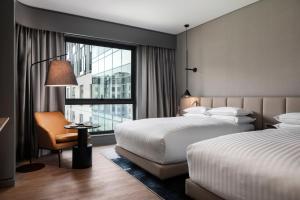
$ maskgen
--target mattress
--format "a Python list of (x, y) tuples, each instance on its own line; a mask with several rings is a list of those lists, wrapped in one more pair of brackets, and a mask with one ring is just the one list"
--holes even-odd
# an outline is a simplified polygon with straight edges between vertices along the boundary
[(189, 173), (190, 177), (193, 182), (206, 189), (225, 199), (232, 200), (299, 200), (300, 196), (300, 129), (269, 129), (267, 130), (241, 133), (223, 136), (193, 144), (188, 147), (187, 154)]
[(203, 140), (227, 134), (246, 131), (254, 129), (254, 126), (250, 124), (239, 125), (208, 117), (192, 116), (186, 116), (184, 117), (160, 118), (153, 118), (140, 120), (130, 121), (120, 124), (116, 128), (115, 133), (117, 145), (135, 154), (154, 162), (161, 164), (172, 164), (186, 161), (186, 149), (188, 145)]

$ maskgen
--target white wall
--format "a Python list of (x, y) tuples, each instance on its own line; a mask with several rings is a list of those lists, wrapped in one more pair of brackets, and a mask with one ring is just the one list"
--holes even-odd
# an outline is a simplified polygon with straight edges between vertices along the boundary
[[(189, 30), (189, 57), (190, 65), (199, 69), (197, 73), (189, 73), (190, 77), (189, 84), (192, 95), (199, 96), (294, 96), (300, 96), (300, 20), (300, 0), (263, 0), (198, 27)], [(184, 68), (185, 56), (185, 46), (184, 33), (177, 36), (177, 88), (178, 95), (183, 94), (185, 87), (185, 72)]]

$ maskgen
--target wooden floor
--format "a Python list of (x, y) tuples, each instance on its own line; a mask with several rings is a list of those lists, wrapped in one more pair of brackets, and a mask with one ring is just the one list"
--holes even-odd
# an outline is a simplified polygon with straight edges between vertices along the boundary
[(71, 169), (71, 164), (72, 158), (71, 151), (64, 151), (62, 157), (62, 168), (58, 168), (58, 161), (56, 155), (44, 156), (37, 161), (47, 164), (45, 168), (39, 171), (24, 174), (16, 173), (16, 183), (15, 187), (3, 189), (0, 190), (0, 200), (16, 200), (21, 199), (30, 200), (43, 199), (48, 200), (52, 199), (65, 200), (80, 200), (84, 199), (89, 200), (95, 199), (140, 200), (152, 200), (160, 198), (149, 190), (141, 183), (136, 179), (128, 174), (102, 155), (101, 152), (114, 147), (112, 146), (108, 146), (104, 147), (93, 147), (93, 167), (88, 169)]

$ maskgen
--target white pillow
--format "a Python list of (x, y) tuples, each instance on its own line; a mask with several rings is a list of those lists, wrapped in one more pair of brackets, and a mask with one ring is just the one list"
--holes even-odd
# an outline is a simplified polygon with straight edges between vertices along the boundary
[(300, 125), (288, 124), (284, 123), (280, 123), (275, 125), (274, 125), (277, 129), (286, 128), (299, 128), (300, 130)]
[(254, 122), (257, 119), (246, 116), (233, 116), (217, 115), (212, 115), (211, 117), (213, 118), (222, 120), (237, 124), (245, 124)]
[(234, 116), (245, 116), (253, 113), (251, 111), (247, 111), (240, 108), (232, 107), (220, 107), (218, 108), (214, 108), (207, 111), (209, 114), (213, 115), (217, 115)]
[(296, 112), (298, 113), (288, 113), (279, 115), (274, 117), (274, 119), (282, 123), (290, 124), (299, 125), (300, 125), (300, 112)]
[(188, 117), (209, 117), (209, 115), (203, 114), (194, 114), (190, 113), (186, 113), (184, 114), (183, 115), (183, 116)]
[(199, 106), (195, 106), (197, 107), (190, 107), (183, 110), (185, 113), (194, 114), (205, 114), (209, 109), (210, 108)]

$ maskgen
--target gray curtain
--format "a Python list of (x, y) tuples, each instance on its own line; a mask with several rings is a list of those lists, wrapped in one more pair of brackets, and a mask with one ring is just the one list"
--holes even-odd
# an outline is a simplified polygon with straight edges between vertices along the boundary
[(137, 50), (137, 118), (140, 119), (144, 118), (161, 117), (170, 117), (176, 115), (176, 102), (175, 61), (175, 50), (155, 47), (145, 46), (139, 46)]
[[(18, 88), (17, 107), (17, 117), (18, 121), (17, 132), (17, 159), (21, 160), (29, 157), (30, 150), (34, 156), (37, 150), (36, 130), (34, 127), (34, 120), (33, 116), (34, 112), (47, 111), (64, 111), (65, 90), (62, 88), (48, 88), (44, 86), (46, 78), (46, 73), (48, 69), (49, 62), (45, 62), (33, 66), (32, 70), (30, 73), (31, 64), (39, 61), (63, 54), (65, 53), (65, 46), (64, 35), (60, 33), (46, 31), (33, 29), (17, 25), (16, 28), (16, 46), (17, 68), (17, 84)], [(33, 106), (30, 105), (31, 97), (33, 101)], [(32, 90), (32, 96), (30, 96), (30, 90)], [(33, 145), (30, 146), (30, 138)]]

